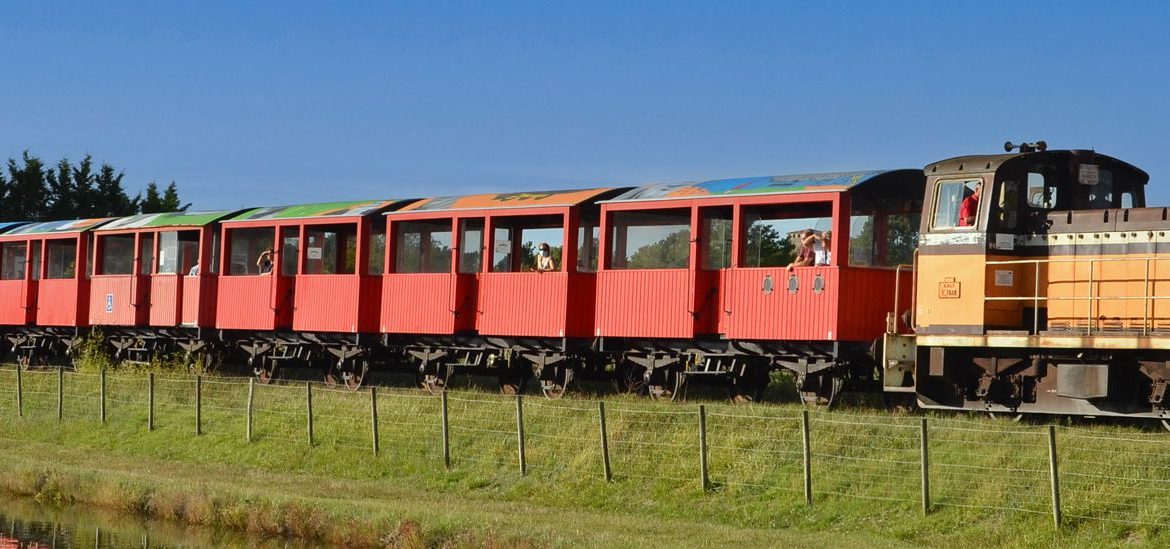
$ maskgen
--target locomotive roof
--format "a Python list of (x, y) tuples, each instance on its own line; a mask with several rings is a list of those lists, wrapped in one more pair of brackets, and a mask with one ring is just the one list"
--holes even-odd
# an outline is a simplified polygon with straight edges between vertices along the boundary
[(308, 218), (343, 217), (360, 217), (380, 212), (397, 204), (407, 202), (399, 199), (384, 200), (347, 201), (257, 208), (245, 211), (227, 220), (232, 222), (245, 221), (278, 220)]
[(723, 179), (698, 182), (664, 183), (642, 186), (623, 193), (609, 202), (620, 202), (744, 195), (756, 195), (847, 190), (875, 177), (889, 172), (889, 170), (844, 172), (786, 175)]
[(988, 155), (976, 155), (956, 157), (940, 161), (927, 165), (924, 169), (925, 175), (953, 175), (990, 172), (997, 171), (1003, 164), (1020, 159), (1042, 161), (1049, 159), (1062, 159), (1070, 156), (1088, 158), (1092, 162), (1101, 162), (1121, 166), (1143, 176), (1143, 185), (1148, 179), (1148, 175), (1145, 171), (1119, 159), (1095, 152), (1091, 150), (1049, 150), (1024, 153), (1004, 153)]
[(427, 198), (409, 205), (397, 211), (402, 212), (421, 212), (478, 209), (500, 209), (542, 207), (569, 207), (584, 203), (620, 189), (606, 188), (515, 192), (511, 193), (495, 193)]
[(21, 235), (33, 235), (57, 233), (82, 232), (91, 230), (115, 218), (92, 218), (87, 219), (52, 221), (40, 222), (23, 225), (10, 230), (3, 233), (4, 236)]
[(234, 213), (233, 211), (208, 211), (204, 212), (179, 212), (144, 214), (119, 218), (113, 220), (97, 229), (98, 232), (116, 230), (147, 228), (176, 227), (201, 227), (222, 219)]

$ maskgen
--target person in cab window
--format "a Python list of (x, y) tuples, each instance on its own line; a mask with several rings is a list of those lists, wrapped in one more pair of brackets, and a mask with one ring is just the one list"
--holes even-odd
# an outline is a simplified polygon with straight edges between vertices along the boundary
[(195, 263), (188, 272), (187, 275), (192, 277), (200, 274), (200, 263)]
[(800, 232), (800, 247), (795, 260), (786, 267), (789, 272), (795, 267), (811, 266), (815, 264), (816, 254), (814, 247), (816, 244), (816, 235), (814, 231), (810, 229), (806, 229)]
[(974, 226), (976, 217), (978, 210), (978, 205), (980, 197), (982, 184), (978, 182), (975, 186), (973, 193), (964, 198), (960, 205), (959, 220), (959, 227), (965, 227)]
[(256, 265), (257, 265), (259, 274), (268, 274), (272, 272), (273, 264), (273, 252), (272, 248), (268, 248), (261, 253), (257, 260)]
[(831, 244), (832, 244), (832, 231), (825, 231), (821, 236), (814, 233), (813, 237), (815, 240), (813, 244), (814, 256), (814, 265), (819, 266), (827, 266), (831, 264), (832, 256)]
[(555, 262), (551, 255), (551, 251), (549, 245), (546, 243), (540, 243), (537, 252), (535, 259), (535, 263), (531, 270), (535, 272), (548, 272), (558, 270)]

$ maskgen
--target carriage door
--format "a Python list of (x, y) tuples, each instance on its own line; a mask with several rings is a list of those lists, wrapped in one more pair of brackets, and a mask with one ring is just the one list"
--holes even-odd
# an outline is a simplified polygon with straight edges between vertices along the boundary
[(279, 265), (273, 267), (274, 275), (275, 293), (274, 297), (277, 328), (287, 328), (292, 326), (292, 317), (295, 300), (295, 282), (299, 267), (301, 226), (286, 226), (279, 229), (280, 241), (280, 250)]
[(701, 221), (699, 241), (700, 259), (700, 269), (696, 278), (698, 323), (697, 333), (713, 333), (726, 334), (730, 318), (730, 308), (727, 303), (727, 296), (732, 256), (732, 220), (733, 212), (731, 206), (700, 208)]

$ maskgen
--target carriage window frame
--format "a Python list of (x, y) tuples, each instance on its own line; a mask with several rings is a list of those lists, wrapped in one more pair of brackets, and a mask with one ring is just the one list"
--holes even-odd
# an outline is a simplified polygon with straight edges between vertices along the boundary
[[(981, 177), (956, 177), (958, 178), (939, 179), (934, 186), (930, 212), (931, 212), (931, 223), (930, 228), (931, 232), (942, 231), (952, 231), (969, 232), (978, 229), (982, 216), (982, 205), (976, 209), (975, 220), (969, 225), (960, 225), (957, 215), (961, 212), (962, 198), (954, 211), (955, 215), (955, 224), (951, 225), (944, 224), (940, 226), (940, 203), (943, 187), (947, 185), (958, 184), (965, 186), (969, 183), (979, 186), (985, 183)], [(984, 200), (984, 196), (980, 196), (980, 203)]]

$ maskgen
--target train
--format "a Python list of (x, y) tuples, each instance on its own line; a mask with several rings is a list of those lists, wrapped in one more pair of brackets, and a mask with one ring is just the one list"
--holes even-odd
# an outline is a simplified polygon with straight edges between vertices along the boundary
[(292, 365), (317, 367), (327, 382), (357, 390), (375, 369), (407, 367), (426, 390), (441, 391), (455, 374), (492, 375), (503, 393), (518, 393), (534, 382), (547, 398), (561, 397), (577, 379), (607, 379), (623, 389), (665, 399), (679, 398), (690, 383), (721, 384), (735, 401), (757, 400), (777, 370), (791, 374), (802, 403), (831, 406), (845, 389), (871, 391), (927, 409), (1167, 419), (1170, 356), (1170, 209), (1144, 204), (1148, 173), (1094, 150), (1050, 150), (1043, 141), (1004, 146), (1003, 153), (954, 157), (917, 168), (756, 177), (622, 187), (370, 200), (217, 211), (149, 214), (120, 218), (0, 224), (0, 331), (21, 366), (75, 361), (83, 342), (97, 334), (117, 360), (143, 362), (177, 354), (195, 367), (239, 359), (264, 384)]

